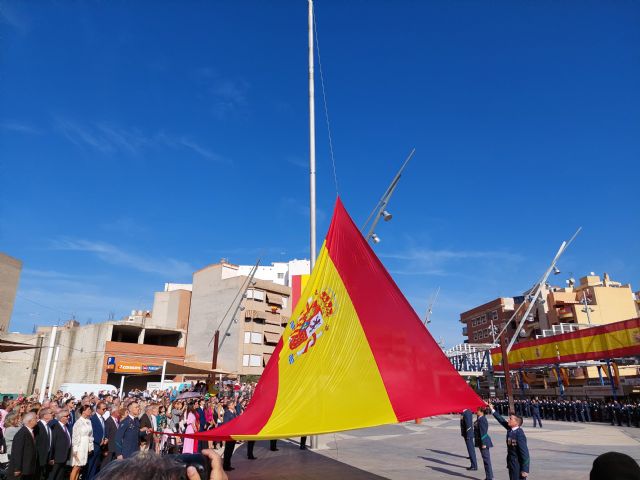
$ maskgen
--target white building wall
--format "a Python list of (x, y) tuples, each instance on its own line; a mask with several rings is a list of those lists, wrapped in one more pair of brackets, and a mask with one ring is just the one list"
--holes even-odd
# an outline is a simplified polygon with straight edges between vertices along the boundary
[[(266, 266), (259, 266), (255, 274), (255, 278), (268, 281), (285, 286), (291, 286), (290, 278), (295, 275), (310, 274), (310, 261), (294, 259), (288, 262), (274, 262), (270, 265)], [(225, 273), (230, 276), (242, 275), (249, 276), (254, 265), (239, 265), (234, 275), (232, 269)]]
[[(28, 385), (33, 366), (34, 359), (38, 352), (37, 348), (12, 352), (0, 353), (0, 394), (18, 393), (31, 394), (27, 390)], [(38, 345), (38, 334), (29, 334), (11, 333), (11, 334), (1, 336), (3, 340), (34, 345)]]
[[(53, 385), (50, 385), (50, 391), (54, 391), (63, 383), (100, 383), (103, 365), (106, 341), (110, 340), (112, 331), (112, 323), (96, 323), (98, 324), (87, 325), (70, 328), (62, 327), (58, 328), (55, 344), (61, 346)], [(44, 342), (36, 379), (36, 388), (40, 389), (45, 372), (46, 362), (51, 332), (51, 327), (44, 327), (39, 333), (44, 333)], [(54, 364), (55, 346), (51, 362), (50, 379)]]
[(192, 291), (192, 284), (187, 284), (169, 283), (165, 283), (164, 292), (168, 292), (176, 290), (185, 290)]

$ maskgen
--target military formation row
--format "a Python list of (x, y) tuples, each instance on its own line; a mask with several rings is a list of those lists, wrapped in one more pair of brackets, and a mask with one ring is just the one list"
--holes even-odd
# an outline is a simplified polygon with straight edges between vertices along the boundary
[[(527, 399), (514, 401), (514, 408), (516, 415), (523, 417), (530, 417), (534, 419), (565, 421), (570, 422), (599, 422), (614, 425), (640, 428), (640, 402), (620, 402), (616, 401), (608, 402), (597, 400), (571, 400)], [(509, 404), (507, 399), (491, 399), (497, 411), (504, 415), (509, 415)]]

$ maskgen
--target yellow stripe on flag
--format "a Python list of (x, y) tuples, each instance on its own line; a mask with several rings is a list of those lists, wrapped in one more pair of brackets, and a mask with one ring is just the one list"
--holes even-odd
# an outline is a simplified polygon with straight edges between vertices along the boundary
[[(284, 438), (301, 431), (313, 433), (325, 433), (349, 429), (355, 425), (370, 426), (397, 422), (396, 418), (369, 344), (343, 282), (323, 245), (314, 271), (291, 318), (294, 323), (300, 319), (320, 321), (319, 328), (302, 343), (293, 342), (294, 348), (290, 348), (290, 337), (300, 335), (300, 322), (293, 328), (290, 323), (283, 334), (283, 345), (279, 359), (279, 387), (276, 403), (270, 418), (261, 431), (260, 436), (275, 438)], [(302, 315), (314, 301), (320, 308), (320, 318)]]

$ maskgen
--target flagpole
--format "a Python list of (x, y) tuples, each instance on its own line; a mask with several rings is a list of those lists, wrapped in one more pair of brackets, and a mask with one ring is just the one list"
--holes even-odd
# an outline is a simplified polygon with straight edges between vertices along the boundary
[[(313, 0), (308, 0), (308, 53), (309, 75), (309, 144), (310, 198), (310, 266), (312, 272), (315, 265), (316, 259), (316, 176), (315, 141), (315, 100), (314, 77), (314, 57), (313, 34)], [(312, 435), (310, 441), (311, 448), (316, 448), (318, 443), (318, 436)]]
[(308, 50), (309, 72), (309, 140), (310, 155), (309, 159), (310, 175), (310, 258), (311, 270), (314, 266), (316, 261), (316, 179), (315, 144), (315, 113), (314, 90), (314, 62), (313, 39), (313, 0), (308, 0)]

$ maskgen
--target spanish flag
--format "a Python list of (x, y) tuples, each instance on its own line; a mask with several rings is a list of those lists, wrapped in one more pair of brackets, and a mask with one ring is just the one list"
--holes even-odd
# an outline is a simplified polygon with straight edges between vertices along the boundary
[(473, 408), (484, 404), (452, 366), (361, 234), (338, 198), (329, 230), (312, 273), (305, 285), (302, 295), (244, 413), (230, 422), (215, 429), (193, 435), (197, 439), (238, 440), (275, 439), (327, 433), (393, 423)]

